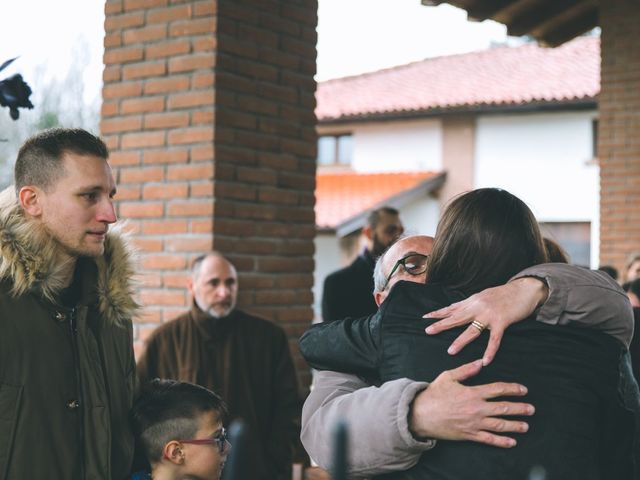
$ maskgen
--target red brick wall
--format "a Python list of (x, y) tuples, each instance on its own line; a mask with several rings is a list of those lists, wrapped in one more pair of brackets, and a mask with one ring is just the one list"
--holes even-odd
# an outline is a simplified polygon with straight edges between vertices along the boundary
[(599, 148), (598, 153), (601, 171), (601, 239), (600, 254), (601, 264), (613, 264), (623, 272), (627, 255), (633, 251), (640, 251), (640, 45), (639, 41), (640, 9), (637, 3), (630, 0), (612, 0), (600, 3), (600, 13), (602, 50), (601, 87), (599, 102)]
[(189, 300), (185, 288), (188, 264), (193, 257), (214, 247), (230, 257), (240, 272), (240, 306), (279, 323), (288, 331), (303, 385), (309, 385), (308, 369), (297, 353), (297, 338), (312, 321), (312, 309), (315, 161), (316, 138), (314, 109), (317, 1), (210, 0), (200, 1), (154, 0), (106, 0), (105, 64), (101, 132), (112, 152), (111, 163), (118, 178), (118, 215), (127, 220), (141, 253), (142, 286), (139, 294), (145, 312), (136, 326), (136, 348), (157, 325), (184, 310)]

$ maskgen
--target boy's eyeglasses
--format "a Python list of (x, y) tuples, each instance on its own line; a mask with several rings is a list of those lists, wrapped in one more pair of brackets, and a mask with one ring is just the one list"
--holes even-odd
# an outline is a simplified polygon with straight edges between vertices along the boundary
[(216, 444), (220, 453), (223, 454), (227, 448), (228, 438), (226, 429), (222, 428), (219, 434), (211, 438), (203, 439), (196, 439), (178, 440), (179, 442), (187, 444), (204, 445), (212, 445)]
[(425, 272), (427, 267), (428, 255), (413, 253), (405, 256), (398, 260), (391, 271), (386, 280), (383, 290), (387, 288), (391, 278), (400, 265), (402, 265), (405, 271), (409, 274), (414, 276), (419, 275)]

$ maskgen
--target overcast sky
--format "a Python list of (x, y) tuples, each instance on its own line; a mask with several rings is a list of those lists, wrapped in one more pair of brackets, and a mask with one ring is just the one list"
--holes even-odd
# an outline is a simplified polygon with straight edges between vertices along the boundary
[[(492, 42), (503, 42), (506, 38), (505, 27), (494, 22), (468, 22), (464, 11), (445, 5), (437, 7), (423, 7), (419, 0), (319, 0), (318, 53), (318, 80), (356, 74), (406, 63), (428, 57), (488, 48)], [(88, 95), (99, 93), (101, 85), (104, 0), (14, 0), (0, 30), (0, 62), (15, 56), (21, 56), (10, 68), (0, 74), (0, 79), (11, 73), (22, 72), (27, 77), (36, 67), (48, 64), (48, 73), (67, 71), (72, 58), (74, 46), (84, 38), (90, 49), (90, 63), (85, 74)]]
[(86, 95), (99, 94), (101, 87), (102, 60), (104, 29), (104, 0), (8, 0), (0, 32), (0, 63), (7, 59), (17, 56), (21, 57), (0, 74), (0, 79), (16, 72), (22, 73), (28, 83), (33, 84), (33, 73), (36, 68), (45, 66), (48, 73), (57, 75), (62, 78), (69, 68), (76, 46), (81, 38), (85, 38), (89, 51), (90, 63), (85, 73)]
[(356, 74), (411, 62), (429, 57), (453, 54), (489, 48), (492, 42), (501, 43), (507, 40), (506, 27), (493, 21), (469, 22), (465, 11), (448, 5), (433, 7), (422, 6), (420, 0), (319, 0), (317, 79), (322, 80)]

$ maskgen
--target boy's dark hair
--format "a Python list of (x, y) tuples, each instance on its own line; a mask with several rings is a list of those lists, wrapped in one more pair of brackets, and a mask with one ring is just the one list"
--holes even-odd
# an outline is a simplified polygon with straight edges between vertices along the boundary
[(599, 271), (602, 271), (606, 273), (611, 276), (614, 280), (617, 280), (619, 275), (618, 270), (614, 267), (610, 265), (603, 265), (598, 268)]
[(160, 379), (155, 379), (143, 386), (142, 391), (135, 403), (132, 410), (132, 428), (138, 444), (151, 464), (156, 463), (161, 460), (164, 446), (171, 440), (190, 439), (194, 437), (198, 429), (198, 417), (205, 413), (216, 412), (221, 422), (225, 423), (227, 419), (227, 409), (222, 399), (215, 393), (203, 387), (191, 383)]
[(37, 186), (45, 191), (59, 179), (64, 172), (62, 161), (63, 155), (68, 152), (80, 155), (92, 155), (106, 160), (109, 156), (107, 146), (100, 138), (82, 129), (53, 128), (43, 131), (29, 138), (21, 147), (18, 154), (14, 170), (14, 182), (17, 193), (23, 187), (29, 185)]

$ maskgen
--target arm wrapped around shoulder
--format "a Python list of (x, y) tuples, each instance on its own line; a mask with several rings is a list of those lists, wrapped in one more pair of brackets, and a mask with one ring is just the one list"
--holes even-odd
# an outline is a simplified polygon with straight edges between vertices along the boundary
[(333, 322), (316, 324), (303, 334), (299, 342), (301, 353), (310, 366), (319, 370), (330, 370), (348, 373), (352, 373), (368, 377), (377, 376), (377, 369), (379, 338), (379, 318), (377, 313), (373, 316), (354, 319), (350, 318)]

